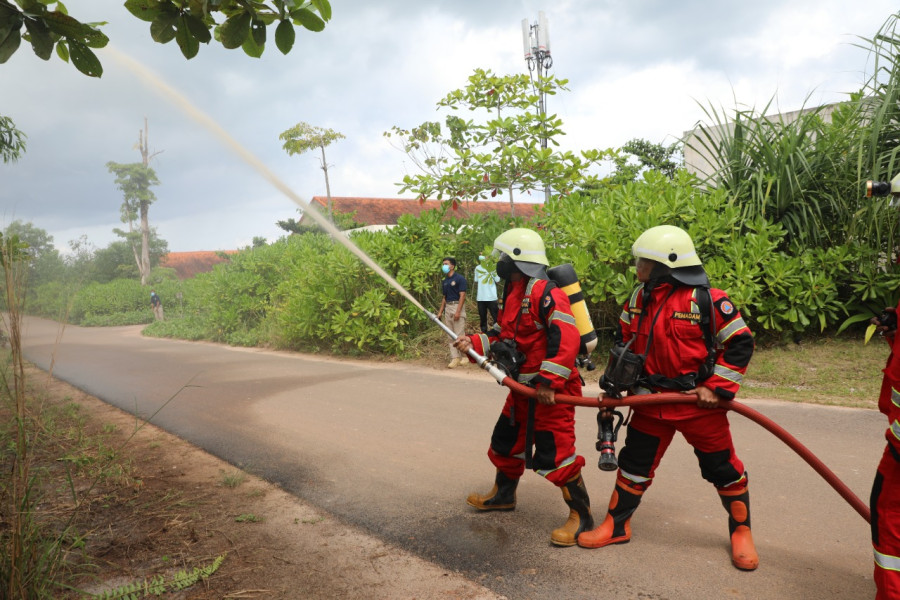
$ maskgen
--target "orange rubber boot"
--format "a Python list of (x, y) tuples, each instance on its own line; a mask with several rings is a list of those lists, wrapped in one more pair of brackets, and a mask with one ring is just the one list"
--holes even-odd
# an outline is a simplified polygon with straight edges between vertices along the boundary
[(585, 548), (598, 548), (613, 544), (627, 543), (631, 538), (630, 519), (642, 499), (643, 492), (629, 487), (619, 478), (610, 500), (609, 509), (605, 519), (601, 525), (592, 531), (586, 531), (580, 534), (577, 539), (578, 545)]
[(742, 570), (755, 570), (759, 564), (759, 558), (753, 540), (750, 524), (749, 491), (745, 488), (733, 491), (719, 490), (720, 498), (729, 515), (729, 528), (732, 552), (732, 562), (735, 567)]

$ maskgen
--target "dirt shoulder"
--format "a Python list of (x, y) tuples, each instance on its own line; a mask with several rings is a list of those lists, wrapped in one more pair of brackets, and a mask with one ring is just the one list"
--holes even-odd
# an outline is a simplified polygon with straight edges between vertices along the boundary
[[(83, 477), (75, 484), (83, 505), (77, 521), (84, 549), (96, 566), (92, 576), (78, 581), (78, 588), (95, 594), (162, 575), (169, 580), (180, 570), (209, 567), (220, 555), (225, 557), (211, 577), (179, 592), (171, 592), (163, 597), (201, 599), (272, 598), (422, 598), (494, 599), (500, 597), (465, 578), (387, 544), (316, 509), (276, 487), (246, 473), (153, 426), (140, 424), (135, 418), (63, 382), (48, 379), (44, 373), (35, 369), (28, 375), (47, 406), (66, 407), (67, 412), (78, 412), (86, 435), (99, 436), (106, 455), (116, 448), (115, 461), (124, 465), (120, 477), (103, 477), (93, 488)], [(42, 512), (62, 514), (71, 509), (71, 496), (64, 493), (41, 504)], [(64, 488), (64, 472), (50, 469), (58, 486)]]

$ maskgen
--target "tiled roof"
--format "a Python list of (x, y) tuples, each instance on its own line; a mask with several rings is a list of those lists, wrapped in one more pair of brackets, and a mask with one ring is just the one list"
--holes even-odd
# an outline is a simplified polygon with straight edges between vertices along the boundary
[[(213, 251), (195, 251), (193, 252), (171, 252), (164, 256), (160, 261), (160, 266), (174, 269), (179, 279), (188, 279), (200, 273), (208, 272), (212, 271), (215, 265), (226, 261), (227, 259), (220, 256), (221, 253)], [(224, 251), (224, 254), (233, 254), (238, 251), (233, 250), (228, 251)]]
[[(347, 213), (355, 212), (355, 220), (364, 225), (395, 225), (401, 215), (408, 214), (417, 216), (423, 212), (440, 208), (445, 203), (435, 200), (420, 201), (416, 199), (387, 198), (337, 197), (332, 197), (333, 208), (336, 212)], [(452, 214), (461, 218), (471, 215), (493, 213), (504, 215), (510, 215), (510, 205), (508, 201), (494, 201), (480, 200), (457, 202), (451, 208)], [(541, 204), (516, 202), (515, 207), (515, 216), (530, 217), (535, 214), (535, 209)], [(311, 204), (324, 213), (327, 209), (327, 197), (313, 196)]]

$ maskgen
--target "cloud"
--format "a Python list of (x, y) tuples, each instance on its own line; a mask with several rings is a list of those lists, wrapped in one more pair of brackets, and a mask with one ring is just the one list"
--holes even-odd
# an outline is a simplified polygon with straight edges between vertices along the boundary
[[(617, 146), (636, 137), (669, 144), (703, 117), (702, 103), (724, 108), (739, 103), (760, 107), (777, 94), (777, 106), (792, 111), (805, 102), (832, 102), (861, 87), (866, 66), (866, 52), (852, 46), (858, 35), (870, 37), (896, 8), (889, 0), (839, 0), (733, 3), (602, 0), (559, 0), (551, 5), (521, 0), (423, 2), (412, 0), (334, 2), (334, 18), (322, 33), (299, 31), (294, 51), (283, 57), (272, 44), (259, 61), (214, 45), (203, 46), (195, 60), (185, 61), (175, 44), (153, 44), (147, 24), (103, 0), (83, 0), (69, 10), (86, 20), (109, 21), (105, 29), (115, 46), (159, 74), (262, 161), (303, 199), (326, 193), (317, 153), (287, 156), (277, 136), (300, 120), (342, 132), (346, 137), (326, 149), (333, 194), (351, 196), (397, 196), (396, 184), (411, 165), (381, 134), (394, 125), (408, 127), (440, 117), (435, 103), (450, 91), (462, 87), (474, 68), (487, 68), (499, 73), (524, 72), (520, 20), (535, 20), (540, 9), (549, 17), (555, 75), (569, 79), (570, 92), (551, 98), (548, 107), (565, 121), (565, 149)], [(0, 225), (18, 217), (50, 231), (59, 247), (85, 232), (98, 247), (114, 239), (122, 200), (105, 163), (140, 161), (134, 145), (147, 117), (151, 149), (160, 152), (151, 163), (161, 180), (150, 218), (172, 250), (223, 249), (249, 244), (254, 236), (279, 236), (274, 221), (295, 216), (295, 205), (190, 118), (102, 51), (105, 73), (101, 80), (89, 79), (55, 58), (43, 63), (25, 45), (0, 70), (0, 113), (11, 117), (28, 136), (28, 151), (19, 163), (0, 166)]]

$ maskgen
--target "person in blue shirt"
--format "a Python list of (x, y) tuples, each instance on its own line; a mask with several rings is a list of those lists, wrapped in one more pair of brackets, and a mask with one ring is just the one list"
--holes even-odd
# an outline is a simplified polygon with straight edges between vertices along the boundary
[[(439, 319), (443, 316), (442, 322), (458, 336), (465, 335), (466, 316), (465, 307), (465, 298), (467, 290), (467, 283), (464, 277), (456, 272), (456, 259), (452, 257), (445, 257), (442, 262), (442, 271), (445, 277), (442, 283), (442, 300), (440, 308), (436, 315)], [(459, 350), (453, 345), (452, 339), (449, 345), (452, 361), (448, 364), (448, 368), (452, 369), (468, 363)]]
[(151, 290), (150, 296), (151, 308), (153, 312), (155, 320), (164, 320), (163, 310), (160, 298), (154, 290)]
[(496, 272), (489, 271), (481, 264), (486, 257), (480, 254), (479, 259), (479, 264), (475, 269), (474, 274), (477, 286), (477, 291), (476, 296), (481, 333), (488, 333), (488, 323), (487, 316), (489, 312), (494, 323), (497, 323), (498, 309), (498, 297), (496, 284), (500, 279)]

